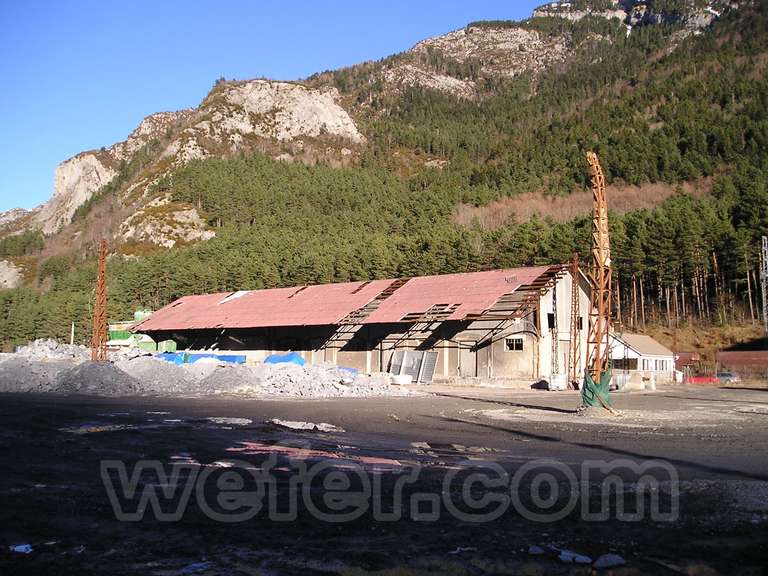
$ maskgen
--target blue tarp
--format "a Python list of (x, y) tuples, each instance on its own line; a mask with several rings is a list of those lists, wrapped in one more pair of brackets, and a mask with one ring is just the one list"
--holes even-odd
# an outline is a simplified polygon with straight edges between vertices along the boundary
[(246, 363), (246, 356), (233, 354), (214, 354), (208, 353), (192, 354), (185, 352), (178, 352), (174, 353), (162, 353), (157, 355), (157, 357), (175, 364), (192, 364), (203, 358), (213, 358), (219, 361), (231, 363), (242, 364)]
[(299, 354), (295, 352), (290, 353), (281, 355), (279, 354), (273, 354), (268, 356), (264, 361), (265, 364), (269, 364), (292, 363), (301, 366), (305, 366), (305, 361)]

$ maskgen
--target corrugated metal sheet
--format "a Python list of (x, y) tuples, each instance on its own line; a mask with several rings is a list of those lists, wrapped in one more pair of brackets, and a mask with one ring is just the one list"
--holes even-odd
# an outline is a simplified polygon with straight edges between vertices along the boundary
[(488, 309), (503, 295), (514, 291), (522, 285), (533, 281), (547, 270), (547, 266), (480, 272), (420, 277), (413, 278), (399, 289), (364, 320), (363, 324), (397, 322), (409, 314), (426, 312), (435, 305), (444, 304), (449, 305), (458, 304), (458, 307), (446, 318), (450, 320), (460, 320), (471, 314), (478, 314)]
[(159, 310), (135, 327), (140, 331), (175, 330), (222, 328), (245, 328), (336, 324), (350, 312), (365, 305), (389, 285), (392, 280), (380, 280), (366, 283), (360, 282), (250, 291), (235, 298), (229, 297), (234, 293), (223, 293), (184, 297)]
[(751, 366), (764, 368), (768, 368), (768, 350), (762, 351), (721, 351), (716, 353), (716, 359), (718, 363), (727, 366)]
[[(253, 328), (287, 326), (336, 325), (349, 314), (365, 306), (392, 284), (396, 280), (371, 281), (201, 295), (184, 297), (159, 310), (134, 328), (139, 331), (157, 331), (226, 328)], [(365, 324), (399, 322), (408, 314), (425, 312), (434, 306), (444, 304), (457, 306), (448, 319), (461, 320), (469, 314), (478, 314), (488, 309), (501, 297), (534, 280), (546, 271), (548, 267), (534, 267), (412, 278), (381, 303), (361, 322)]]

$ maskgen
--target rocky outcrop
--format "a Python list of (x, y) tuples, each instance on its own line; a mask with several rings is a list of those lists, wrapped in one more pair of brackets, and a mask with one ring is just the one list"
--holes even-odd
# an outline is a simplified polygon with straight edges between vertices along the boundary
[[(312, 89), (295, 83), (255, 80), (242, 82), (227, 82), (217, 86), (199, 108), (153, 114), (144, 119), (126, 140), (104, 149), (82, 153), (60, 164), (56, 170), (52, 197), (31, 220), (47, 234), (52, 234), (70, 222), (76, 210), (116, 176), (120, 167), (128, 165), (138, 152), (151, 144), (159, 144), (159, 150), (142, 173), (128, 176), (130, 181), (124, 193), (140, 192), (139, 197), (144, 197), (161, 175), (182, 164), (210, 156), (234, 152), (254, 146), (254, 138), (284, 142), (301, 137), (320, 138), (331, 137), (340, 139), (353, 145), (363, 145), (365, 141), (349, 114), (338, 104), (339, 94), (334, 88)], [(190, 236), (191, 215), (182, 215), (183, 227), (179, 234)], [(165, 160), (164, 168), (157, 168)]]
[[(209, 132), (249, 134), (284, 141), (300, 137), (317, 137), (329, 134), (361, 145), (365, 140), (348, 113), (338, 104), (339, 94), (335, 88), (312, 89), (295, 83), (254, 80), (225, 86), (211, 105), (205, 107), (212, 111), (211, 120), (204, 126)], [(203, 128), (202, 124), (198, 124), (196, 128)]]
[(29, 210), (19, 208), (15, 208), (4, 212), (0, 212), (0, 231), (10, 228), (14, 224), (31, 214)]
[(171, 248), (179, 244), (185, 244), (212, 239), (216, 234), (207, 227), (195, 208), (172, 205), (166, 196), (150, 202), (145, 208), (138, 211), (128, 218), (120, 227), (120, 234), (123, 241), (145, 244), (151, 244), (165, 248)]
[(577, 21), (588, 16), (602, 17), (608, 19), (620, 19), (629, 26), (665, 24), (681, 24), (692, 30), (703, 28), (708, 26), (726, 10), (737, 8), (739, 4), (726, 0), (712, 0), (703, 6), (701, 2), (690, 0), (680, 2), (673, 11), (668, 11), (657, 9), (651, 0), (645, 2), (625, 0), (615, 0), (613, 8), (605, 9), (601, 2), (599, 6), (590, 7), (588, 2), (581, 2), (577, 4), (570, 2), (551, 2), (535, 9), (532, 17), (559, 17), (573, 21)]
[(22, 269), (11, 262), (6, 260), (0, 260), (0, 289), (11, 289), (21, 285), (23, 279), (22, 274)]
[(533, 13), (533, 18), (550, 17), (561, 17), (573, 21), (577, 21), (589, 16), (594, 16), (609, 19), (617, 19), (624, 21), (628, 15), (621, 2), (616, 2), (616, 6), (611, 9), (573, 9), (573, 5), (569, 2), (553, 2), (536, 8)]
[(538, 72), (553, 63), (564, 60), (568, 53), (568, 39), (560, 36), (548, 37), (535, 30), (514, 26), (495, 27), (484, 25), (482, 26), (471, 26), (440, 36), (422, 41), (414, 46), (412, 53), (425, 55), (434, 50), (459, 63), (465, 63), (471, 60), (480, 61), (483, 73), (489, 75), (514, 77), (529, 71)]
[(69, 223), (77, 208), (91, 198), (93, 194), (103, 186), (109, 183), (118, 172), (111, 167), (107, 154), (89, 153), (84, 153), (68, 160), (57, 166), (54, 179), (54, 190), (52, 198), (45, 204), (34, 218), (34, 222), (47, 234), (55, 232), (62, 226)]
[(405, 88), (420, 87), (443, 92), (459, 98), (471, 98), (479, 95), (480, 77), (515, 77), (525, 73), (537, 74), (554, 63), (565, 61), (568, 55), (570, 39), (568, 35), (549, 36), (522, 25), (484, 23), (480, 25), (471, 25), (444, 35), (424, 40), (403, 54), (384, 60), (376, 78), (392, 92), (399, 93)]
[(468, 80), (463, 80), (421, 68), (412, 64), (402, 64), (383, 70), (383, 78), (386, 83), (400, 87), (420, 87), (432, 89), (444, 92), (460, 98), (470, 98), (475, 92), (475, 83)]
[(183, 126), (185, 122), (194, 116), (195, 111), (190, 108), (175, 112), (162, 112), (153, 114), (143, 119), (139, 125), (124, 142), (120, 142), (112, 146), (109, 150), (110, 155), (117, 161), (128, 161), (137, 152), (152, 140), (160, 140), (169, 136)]
[(31, 220), (47, 234), (51, 234), (70, 222), (77, 208), (87, 201), (99, 190), (110, 182), (117, 175), (119, 167), (129, 162), (137, 152), (151, 142), (164, 138), (192, 115), (192, 110), (183, 110), (178, 112), (165, 112), (154, 114), (144, 119), (125, 141), (117, 143), (108, 148), (82, 153), (58, 165), (55, 172), (53, 194), (50, 199)]

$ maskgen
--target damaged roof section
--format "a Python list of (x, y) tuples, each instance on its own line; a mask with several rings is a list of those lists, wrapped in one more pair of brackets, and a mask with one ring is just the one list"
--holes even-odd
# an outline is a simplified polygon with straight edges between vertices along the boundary
[(135, 326), (133, 330), (141, 332), (226, 328), (261, 328), (285, 326), (316, 326), (349, 323), (363, 324), (412, 322), (416, 319), (438, 313), (440, 320), (461, 320), (482, 314), (494, 305), (500, 298), (534, 282), (550, 269), (545, 266), (398, 279), (366, 281), (190, 296), (184, 297), (159, 310), (147, 319)]

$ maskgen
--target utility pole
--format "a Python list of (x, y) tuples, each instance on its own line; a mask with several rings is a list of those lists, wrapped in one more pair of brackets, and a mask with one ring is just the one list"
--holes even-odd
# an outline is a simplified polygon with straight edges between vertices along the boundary
[(572, 279), (571, 302), (570, 338), (569, 359), (569, 380), (570, 386), (574, 389), (578, 389), (579, 385), (581, 353), (580, 299), (580, 282), (579, 259), (578, 253), (574, 253), (570, 269)]
[(591, 285), (589, 335), (588, 340), (588, 369), (582, 390), (582, 407), (602, 407), (612, 411), (609, 395), (610, 373), (608, 368), (610, 352), (611, 292), (611, 260), (605, 178), (597, 156), (594, 152), (588, 152), (587, 156), (590, 172), (593, 196), (592, 243), (592, 264), (589, 276)]
[(762, 308), (764, 328), (767, 335), (768, 333), (768, 236), (763, 236), (762, 239), (761, 262), (761, 271), (760, 275), (761, 279), (762, 299)]
[(95, 308), (93, 319), (93, 329), (91, 342), (92, 354), (92, 361), (97, 362), (107, 362), (107, 351), (106, 346), (108, 334), (107, 317), (107, 294), (106, 275), (107, 241), (102, 239), (100, 244), (96, 290)]

